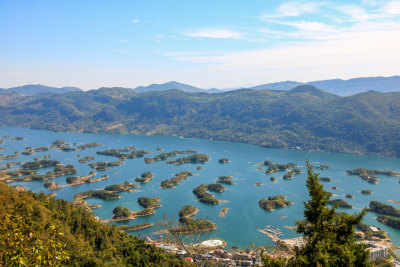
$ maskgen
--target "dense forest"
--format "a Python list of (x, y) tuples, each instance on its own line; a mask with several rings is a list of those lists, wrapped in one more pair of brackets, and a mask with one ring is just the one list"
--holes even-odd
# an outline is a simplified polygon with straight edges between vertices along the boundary
[(341, 97), (323, 91), (309, 85), (302, 85), (288, 91), (243, 89), (216, 94), (198, 93), (190, 93), (174, 90), (138, 94), (131, 90), (119, 88), (103, 88), (86, 92), (80, 91), (61, 94), (43, 94), (31, 96), (13, 95), (0, 93), (0, 125), (14, 126), (59, 131), (104, 132), (174, 135), (249, 143), (269, 147), (329, 151), (351, 153), (368, 153), (385, 155), (400, 156), (400, 120), (400, 92), (384, 93), (373, 91), (345, 97)]
[(59, 266), (63, 265), (74, 266), (185, 266), (184, 261), (152, 245), (147, 245), (142, 239), (123, 233), (115, 226), (104, 225), (93, 216), (82, 208), (73, 207), (69, 202), (43, 194), (37, 194), (30, 192), (19, 192), (4, 183), (0, 183), (0, 261), (9, 266)]

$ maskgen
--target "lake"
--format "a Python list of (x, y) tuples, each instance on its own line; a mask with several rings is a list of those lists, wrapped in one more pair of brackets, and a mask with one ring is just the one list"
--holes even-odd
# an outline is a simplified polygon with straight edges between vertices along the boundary
[[(379, 184), (367, 183), (357, 176), (346, 175), (344, 171), (359, 167), (383, 170), (400, 171), (400, 158), (369, 156), (273, 149), (238, 143), (166, 136), (124, 135), (96, 133), (71, 133), (55, 132), (9, 127), (0, 127), (0, 136), (10, 135), (0, 147), (6, 149), (0, 154), (11, 155), (16, 151), (23, 152), (27, 146), (38, 147), (45, 146), (49, 147), (53, 140), (61, 139), (70, 143), (86, 143), (97, 142), (104, 146), (77, 151), (67, 152), (56, 150), (34, 153), (34, 155), (20, 155), (17, 159), (0, 161), (1, 164), (8, 162), (26, 162), (45, 155), (51, 155), (51, 159), (58, 160), (65, 165), (72, 164), (79, 170), (75, 176), (86, 175), (92, 170), (87, 164), (100, 161), (117, 161), (115, 157), (96, 155), (96, 151), (101, 151), (111, 148), (123, 148), (132, 146), (152, 152), (146, 157), (153, 157), (160, 153), (155, 150), (160, 147), (167, 151), (193, 149), (210, 157), (210, 161), (205, 164), (170, 165), (163, 161), (145, 164), (143, 158), (128, 159), (120, 166), (104, 171), (97, 171), (96, 179), (103, 175), (109, 175), (109, 179), (94, 183), (68, 187), (55, 190), (45, 189), (43, 181), (15, 182), (11, 185), (22, 185), (35, 192), (56, 193), (56, 197), (72, 201), (75, 194), (92, 189), (101, 189), (109, 185), (122, 183), (126, 181), (137, 184), (133, 179), (150, 170), (154, 174), (154, 178), (146, 184), (141, 185), (136, 191), (120, 193), (121, 198), (117, 200), (103, 200), (95, 198), (86, 199), (89, 204), (102, 204), (100, 208), (94, 209), (93, 213), (103, 219), (111, 218), (113, 208), (121, 204), (135, 211), (143, 209), (137, 202), (138, 197), (161, 197), (161, 206), (154, 215), (120, 223), (130, 225), (145, 222), (158, 222), (165, 214), (170, 218), (178, 219), (178, 211), (185, 205), (197, 206), (199, 213), (192, 218), (209, 219), (217, 224), (217, 229), (213, 235), (226, 241), (229, 246), (246, 247), (251, 244), (262, 245), (272, 244), (268, 237), (258, 231), (268, 225), (278, 227), (283, 233), (282, 238), (290, 238), (298, 235), (286, 226), (295, 226), (295, 221), (302, 218), (304, 209), (303, 202), (309, 198), (305, 185), (306, 176), (304, 167), (300, 168), (304, 173), (295, 176), (292, 180), (279, 180), (287, 172), (280, 172), (269, 175), (265, 174), (266, 166), (261, 171), (256, 164), (269, 160), (275, 163), (293, 163), (304, 166), (307, 159), (314, 165), (327, 164), (331, 167), (327, 170), (315, 171), (331, 178), (331, 182), (323, 183), (326, 190), (334, 193), (355, 207), (344, 211), (354, 213), (366, 207), (372, 199), (400, 208), (400, 206), (387, 200), (400, 200), (400, 191), (399, 177), (378, 176)], [(219, 193), (213, 193), (217, 199), (226, 201), (213, 206), (199, 202), (192, 191), (197, 185), (215, 183), (218, 177), (223, 175), (233, 176), (235, 185), (225, 185), (226, 191)], [(262, 210), (258, 204), (259, 200), (276, 195), (284, 195), (293, 205), (270, 212)], [(375, 225), (388, 232), (394, 244), (400, 247), (400, 231), (388, 227), (376, 221), (377, 214), (369, 212), (364, 219), (365, 223)], [(160, 189), (160, 181), (172, 178), (176, 173), (187, 170), (198, 175), (189, 177), (172, 189)], [(160, 230), (155, 226), (133, 233), (143, 237)], [(53, 181), (59, 184), (67, 184), (65, 178), (72, 175), (54, 177)], [(95, 156), (96, 160), (85, 163), (77, 162), (83, 156)], [(230, 208), (225, 217), (217, 216), (222, 208)], [(217, 163), (220, 158), (228, 158), (230, 162), (226, 164)], [(372, 190), (372, 195), (362, 195), (360, 190)], [(17, 136), (24, 137), (22, 141), (11, 141), (10, 139)], [(345, 199), (344, 194), (355, 195), (354, 199)], [(51, 168), (38, 170), (40, 174), (47, 173)], [(276, 183), (270, 181), (271, 175), (279, 179)], [(203, 170), (197, 170), (197, 166), (202, 166)], [(260, 182), (264, 186), (254, 186)], [(330, 189), (337, 185), (338, 190)], [(188, 155), (179, 155), (173, 159)]]

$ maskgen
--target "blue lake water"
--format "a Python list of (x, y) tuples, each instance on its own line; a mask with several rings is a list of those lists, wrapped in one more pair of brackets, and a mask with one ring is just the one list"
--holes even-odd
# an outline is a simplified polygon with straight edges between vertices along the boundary
[[(301, 167), (303, 173), (290, 180), (278, 179), (277, 183), (270, 182), (270, 176), (281, 178), (285, 172), (281, 172), (270, 175), (265, 174), (265, 167), (261, 171), (255, 164), (260, 163), (267, 159), (277, 163), (293, 163), (304, 166), (307, 159), (314, 165), (328, 164), (331, 169), (319, 171), (321, 175), (331, 177), (332, 181), (324, 183), (325, 189), (344, 199), (355, 207), (345, 212), (358, 212), (367, 206), (372, 199), (400, 208), (398, 204), (392, 203), (387, 200), (400, 200), (400, 191), (399, 177), (379, 176), (379, 184), (370, 184), (355, 176), (346, 175), (344, 171), (359, 167), (374, 169), (400, 171), (400, 158), (310, 152), (263, 148), (256, 146), (238, 143), (176, 137), (156, 136), (52, 132), (10, 127), (0, 127), (0, 136), (8, 135), (12, 138), (19, 136), (26, 138), (21, 141), (12, 141), (6, 138), (0, 147), (5, 148), (0, 154), (10, 155), (17, 151), (22, 152), (27, 146), (38, 147), (45, 146), (49, 147), (52, 141), (59, 139), (72, 143), (86, 143), (97, 142), (104, 146), (79, 151), (67, 152), (56, 150), (35, 153), (29, 156), (21, 155), (16, 159), (1, 162), (26, 162), (45, 155), (52, 155), (52, 159), (58, 160), (65, 165), (72, 164), (79, 170), (75, 176), (86, 175), (92, 170), (88, 163), (103, 161), (117, 161), (115, 157), (96, 155), (96, 151), (132, 146), (152, 152), (148, 157), (157, 156), (156, 148), (161, 147), (165, 152), (190, 149), (206, 154), (210, 157), (210, 161), (205, 164), (170, 165), (163, 161), (145, 165), (143, 158), (127, 159), (121, 166), (98, 172), (96, 178), (106, 174), (111, 177), (96, 183), (73, 186), (50, 191), (44, 187), (42, 181), (16, 182), (11, 185), (22, 185), (35, 192), (56, 193), (58, 198), (72, 201), (75, 194), (92, 189), (101, 189), (109, 185), (127, 182), (135, 183), (134, 178), (147, 171), (153, 172), (155, 177), (136, 191), (120, 193), (121, 198), (117, 200), (103, 200), (95, 198), (86, 199), (89, 204), (102, 204), (100, 208), (93, 210), (94, 214), (104, 219), (111, 218), (113, 208), (119, 205), (125, 206), (132, 210), (143, 209), (137, 202), (138, 197), (161, 197), (161, 206), (154, 215), (120, 223), (130, 225), (145, 222), (158, 222), (165, 214), (170, 218), (178, 219), (178, 211), (185, 205), (191, 205), (199, 208), (199, 213), (193, 218), (208, 219), (218, 224), (213, 236), (224, 239), (231, 246), (246, 247), (251, 244), (262, 245), (272, 244), (268, 237), (256, 230), (268, 225), (272, 225), (281, 229), (284, 238), (296, 237), (296, 233), (284, 226), (295, 226), (295, 221), (302, 218), (304, 209), (303, 202), (309, 198), (305, 185), (306, 175), (305, 168)], [(191, 191), (200, 184), (215, 183), (218, 176), (229, 175), (235, 178), (234, 185), (225, 185), (226, 191), (214, 194), (217, 199), (227, 201), (216, 205), (210, 205), (199, 202)], [(258, 204), (258, 200), (279, 194), (286, 196), (293, 205), (270, 212), (262, 210)], [(375, 225), (388, 232), (394, 244), (400, 247), (400, 231), (388, 227), (376, 221), (377, 214), (369, 212), (364, 219), (365, 223)], [(198, 175), (190, 177), (172, 189), (160, 189), (161, 180), (173, 178), (174, 174), (186, 170)], [(160, 229), (155, 226), (133, 233), (140, 236), (150, 235)], [(96, 160), (82, 164), (77, 161), (87, 155), (96, 157)], [(66, 184), (64, 175), (54, 179), (57, 184)], [(222, 208), (230, 208), (225, 217), (217, 216)], [(227, 164), (219, 164), (218, 159), (226, 157), (231, 161)], [(359, 190), (372, 190), (372, 195), (362, 195)], [(354, 199), (344, 198), (345, 193), (355, 195)], [(41, 169), (38, 173), (45, 173), (52, 169)], [(253, 186), (260, 181), (264, 186)], [(203, 170), (195, 169), (201, 165)], [(330, 189), (336, 185), (338, 190)]]

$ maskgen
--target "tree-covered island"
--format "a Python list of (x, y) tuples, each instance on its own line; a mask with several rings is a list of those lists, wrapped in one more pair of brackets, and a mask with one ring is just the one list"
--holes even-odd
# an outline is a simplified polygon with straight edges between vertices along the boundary
[(120, 160), (131, 159), (142, 157), (149, 153), (150, 152), (148, 152), (144, 150), (132, 150), (132, 148), (127, 147), (129, 148), (119, 149), (111, 149), (104, 151), (100, 151), (96, 152), (96, 154), (108, 156), (118, 157)]
[(190, 205), (185, 205), (187, 206), (182, 207), (178, 214), (180, 218), (189, 218), (193, 216), (198, 213), (199, 209), (195, 207)]
[(275, 208), (281, 208), (294, 204), (291, 202), (286, 200), (286, 196), (281, 195), (277, 195), (275, 196), (271, 196), (266, 199), (261, 199), (259, 202), (259, 206), (263, 209), (267, 211), (274, 211)]
[(369, 205), (369, 211), (372, 211), (380, 214), (393, 216), (398, 217), (400, 217), (400, 210), (390, 205), (386, 204), (376, 201), (371, 201)]
[[(180, 154), (188, 154), (197, 153), (197, 151), (188, 149), (188, 150), (179, 151), (177, 150), (160, 154), (154, 157), (144, 158), (145, 163), (148, 164), (159, 161), (167, 160), (168, 158), (176, 156)], [(161, 151), (156, 150), (159, 152)]]
[(200, 154), (196, 153), (187, 157), (182, 157), (175, 160), (167, 161), (166, 163), (168, 164), (179, 165), (192, 163), (190, 164), (196, 164), (200, 163), (203, 164), (209, 161), (209, 157), (208, 156), (204, 154)]
[(122, 160), (118, 160), (120, 161), (110, 162), (106, 162), (102, 161), (94, 163), (89, 164), (89, 166), (93, 169), (97, 170), (98, 171), (104, 171), (110, 169), (112, 167), (120, 166), (123, 162)]
[(120, 184), (116, 184), (108, 186), (105, 187), (104, 190), (114, 192), (126, 192), (131, 190), (132, 189), (138, 188), (139, 186), (133, 184), (126, 181), (124, 183)]
[(295, 170), (297, 175), (297, 172), (300, 172), (296, 170), (297, 165), (293, 163), (282, 164), (274, 163), (271, 161), (269, 161), (267, 160), (262, 163), (258, 165), (263, 165), (268, 167), (266, 171), (266, 174), (272, 174), (275, 172), (284, 171), (288, 171)]
[(383, 171), (374, 169), (356, 168), (355, 169), (346, 171), (346, 174), (351, 175), (356, 175), (358, 176), (365, 181), (369, 183), (377, 184), (379, 179), (374, 175), (377, 175), (396, 176), (400, 176), (399, 172), (397, 172), (390, 170), (385, 170)]
[(400, 219), (393, 218), (388, 216), (380, 215), (382, 216), (378, 216), (377, 219), (378, 221), (390, 227), (395, 229), (400, 230)]
[(231, 185), (232, 185), (235, 183), (232, 181), (233, 177), (231, 176), (219, 176), (217, 179), (217, 183), (221, 183)]
[(139, 199), (138, 197), (138, 203), (143, 207), (147, 209), (153, 209), (161, 207), (161, 205), (157, 203), (161, 200), (161, 199), (157, 197), (151, 198), (144, 197), (140, 197)]
[(200, 201), (204, 203), (211, 204), (218, 204), (220, 201), (216, 199), (215, 198), (213, 194), (206, 192), (208, 190), (214, 192), (223, 192), (226, 188), (220, 184), (210, 184), (206, 185), (202, 184), (192, 190), (194, 191), (193, 192), (199, 200)]
[(172, 178), (161, 181), (161, 183), (160, 187), (163, 188), (172, 188), (181, 183), (182, 181), (187, 179), (188, 177), (193, 175), (194, 174), (188, 171), (182, 171), (182, 172), (175, 174), (176, 175)]
[(343, 208), (351, 208), (349, 209), (354, 208), (349, 203), (342, 199), (330, 199), (328, 202), (329, 205), (331, 205)]
[(141, 177), (138, 177), (134, 179), (135, 181), (139, 183), (144, 184), (148, 182), (152, 179), (154, 178), (154, 174), (151, 172), (146, 172), (141, 174)]
[(229, 163), (229, 160), (226, 158), (222, 158), (217, 161), (221, 164)]
[(97, 158), (93, 156), (86, 156), (83, 158), (78, 160), (79, 163), (88, 163), (86, 162), (94, 160)]

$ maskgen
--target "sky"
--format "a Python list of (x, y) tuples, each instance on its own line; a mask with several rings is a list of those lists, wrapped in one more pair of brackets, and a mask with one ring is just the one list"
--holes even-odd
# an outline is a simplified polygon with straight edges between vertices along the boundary
[(0, 0), (0, 89), (27, 84), (41, 84), (60, 87), (75, 86), (85, 90), (114, 86), (132, 88), (143, 85), (176, 81), (203, 88), (231, 88), (252, 86), (266, 83), (293, 80), (303, 82), (339, 78), (344, 79), (373, 76), (391, 76), (400, 74), (400, 1), (360, 0), (335, 1), (225, 0), (203, 0), (199, 1), (179, 0), (84, 0)]

